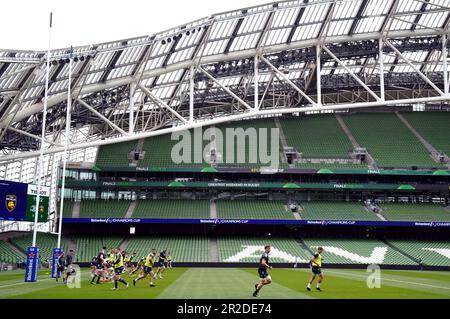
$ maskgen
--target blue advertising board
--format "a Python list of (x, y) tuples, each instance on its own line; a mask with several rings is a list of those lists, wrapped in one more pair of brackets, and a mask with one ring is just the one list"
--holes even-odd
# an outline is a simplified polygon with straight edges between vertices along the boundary
[(39, 247), (28, 247), (27, 250), (27, 257), (25, 273), (25, 282), (33, 282), (37, 281), (37, 276), (39, 257)]
[(130, 218), (63, 218), (63, 223), (84, 224), (141, 224), (247, 224), (284, 225), (305, 225), (328, 226), (371, 226), (394, 227), (445, 227), (450, 228), (450, 221), (446, 222), (442, 221), (372, 221), (340, 220), (277, 220), (255, 219), (152, 219)]
[(11, 220), (24, 221), (26, 217), (27, 198), (28, 188), (28, 184), (8, 181), (0, 181), (0, 220)]
[(55, 248), (53, 249), (52, 266), (52, 278), (56, 278), (57, 275), (59, 279), (60, 277), (60, 276), (57, 271), (57, 265), (58, 259), (61, 254), (62, 250), (61, 248)]

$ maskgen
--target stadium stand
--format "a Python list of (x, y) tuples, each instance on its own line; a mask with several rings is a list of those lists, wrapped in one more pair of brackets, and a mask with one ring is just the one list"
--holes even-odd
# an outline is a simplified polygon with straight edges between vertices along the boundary
[(430, 143), (439, 151), (442, 151), (450, 156), (450, 139), (448, 138), (450, 135), (450, 112), (404, 112), (403, 115), (414, 128)]
[(129, 162), (128, 157), (129, 152), (135, 149), (137, 145), (137, 141), (132, 141), (128, 142), (105, 145), (99, 147), (98, 153), (96, 161), (96, 165), (102, 167), (125, 167), (129, 166)]
[[(51, 262), (53, 254), (53, 249), (57, 246), (57, 236), (49, 233), (43, 233), (39, 232), (37, 235), (36, 245), (39, 247), (39, 252), (40, 260), (43, 261), (46, 259)], [(27, 249), (27, 247), (31, 246), (32, 240), (32, 234), (28, 234), (20, 237), (11, 238), (11, 242), (16, 245), (19, 249), (25, 253)], [(61, 247), (65, 252), (67, 248), (67, 242), (63, 239), (61, 241)]]
[(433, 161), (425, 147), (420, 142), (413, 134), (400, 120), (394, 113), (361, 113), (342, 117), (361, 147), (365, 147), (372, 156), (379, 167), (388, 167), (409, 168), (413, 166), (424, 167), (439, 167), (441, 165)]
[(97, 256), (102, 249), (103, 246), (107, 247), (107, 255), (111, 248), (115, 248), (119, 246), (123, 239), (123, 237), (110, 237), (88, 236), (80, 236), (72, 238), (76, 243), (77, 247), (75, 254), (75, 260), (78, 262), (90, 262), (93, 256)]
[(251, 219), (294, 219), (292, 212), (286, 209), (283, 202), (279, 201), (266, 200), (244, 199), (239, 199), (235, 200), (217, 200), (217, 218), (232, 219), (238, 218)]
[[(184, 163), (186, 162), (176, 163), (173, 161), (171, 153), (174, 146), (181, 141), (181, 136), (179, 140), (171, 140), (171, 134), (167, 134), (146, 138), (143, 145), (143, 151), (145, 151), (145, 155), (143, 159), (139, 160), (138, 166), (143, 167), (155, 167), (159, 168), (178, 167), (203, 167), (211, 165), (205, 162), (202, 155), (198, 153), (203, 151), (208, 142), (202, 140), (202, 146), (201, 151), (198, 147), (194, 147), (194, 136), (193, 129), (183, 133), (189, 134), (191, 139), (190, 142), (191, 147), (190, 150), (191, 154), (188, 157), (191, 163)], [(201, 157), (201, 161), (199, 164), (195, 159), (197, 157)]]
[(5, 263), (16, 263), (19, 258), (22, 261), (24, 261), (24, 255), (21, 255), (9, 245), (9, 244), (2, 240), (0, 240), (0, 262)]
[[(270, 163), (262, 163), (259, 154), (259, 147), (260, 143), (267, 143), (267, 148), (263, 154), (270, 154), (271, 151), (270, 146), (272, 144), (271, 137), (271, 128), (277, 128), (273, 119), (257, 119), (259, 120), (232, 122), (216, 126), (216, 130), (220, 130), (223, 136), (217, 135), (216, 142), (218, 149), (219, 157), (219, 166), (250, 167), (258, 167), (267, 165)], [(227, 154), (227, 145), (231, 145), (232, 141), (227, 136), (227, 128), (233, 129), (237, 129), (241, 128), (250, 134), (254, 128), (258, 139), (258, 143), (250, 143), (248, 137), (245, 138), (245, 143), (238, 143), (238, 139), (234, 138), (233, 147), (234, 152), (233, 156)], [(262, 141), (263, 135), (260, 135), (261, 129), (267, 129), (266, 134), (267, 139)], [(237, 156), (242, 156), (246, 159), (243, 161)], [(277, 156), (280, 157), (279, 149), (277, 149)], [(258, 158), (254, 159), (250, 156), (255, 156)], [(218, 148), (223, 144), (223, 149)], [(232, 159), (227, 159), (229, 155)]]
[(210, 202), (207, 200), (198, 200), (176, 199), (158, 199), (156, 200), (138, 200), (133, 216), (134, 217), (159, 218), (210, 218)]
[(370, 239), (303, 239), (304, 243), (313, 250), (320, 246), (324, 247), (324, 252), (322, 255), (324, 259), (324, 264), (328, 263), (331, 264), (378, 264), (401, 265), (413, 265), (417, 263), (381, 241)]
[(157, 237), (141, 237), (131, 238), (128, 243), (126, 250), (129, 253), (137, 253), (136, 258), (146, 257), (153, 247), (159, 251), (163, 249), (167, 249), (171, 257), (174, 262), (208, 262), (210, 254), (210, 242), (207, 237), (195, 236), (191, 237), (187, 236), (159, 236)]
[(319, 220), (378, 220), (377, 216), (373, 213), (366, 210), (362, 203), (352, 202), (323, 201), (322, 201), (315, 201), (311, 202), (301, 202), (300, 204), (303, 209), (299, 213), (302, 219)]
[[(66, 198), (64, 199), (63, 216), (65, 218), (70, 218), (72, 217), (74, 202), (73, 200), (70, 200)], [(58, 201), (56, 209), (58, 210), (58, 214), (59, 214), (60, 204)]]
[(264, 246), (268, 244), (272, 245), (271, 262), (299, 262), (309, 260), (310, 257), (310, 253), (301, 247), (299, 243), (295, 239), (287, 238), (264, 238), (244, 237), (234, 236), (232, 237), (219, 237), (217, 241), (220, 262), (248, 262), (257, 263), (264, 250)]
[(348, 157), (353, 148), (351, 143), (340, 126), (334, 115), (316, 115), (304, 117), (280, 119), (288, 146), (296, 148), (297, 151), (302, 153), (306, 157)]
[(437, 266), (450, 266), (450, 242), (440, 241), (426, 241), (404, 240), (390, 240), (389, 243), (403, 252), (418, 260), (420, 257), (424, 265)]
[(122, 200), (96, 200), (86, 199), (81, 201), (80, 210), (80, 218), (95, 217), (112, 217), (123, 218), (127, 211), (130, 201)]
[(450, 221), (450, 211), (446, 209), (446, 208), (439, 204), (427, 203), (382, 203), (381, 206), (383, 210), (382, 213), (384, 217), (388, 220), (407, 221)]

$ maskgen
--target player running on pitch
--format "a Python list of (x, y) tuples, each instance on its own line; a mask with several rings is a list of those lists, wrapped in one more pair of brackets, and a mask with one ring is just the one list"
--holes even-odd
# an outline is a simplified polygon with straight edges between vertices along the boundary
[(312, 257), (310, 261), (310, 268), (312, 273), (309, 281), (306, 288), (309, 291), (311, 291), (311, 285), (317, 275), (319, 277), (318, 281), (316, 285), (316, 289), (321, 292), (320, 284), (322, 283), (323, 279), (323, 274), (321, 269), (322, 265), (323, 258), (321, 255), (323, 251), (323, 247), (319, 246), (316, 253)]
[(153, 248), (151, 253), (147, 255), (143, 267), (143, 272), (139, 274), (138, 278), (134, 279), (133, 280), (133, 285), (136, 286), (136, 282), (141, 279), (146, 278), (150, 273), (150, 287), (155, 287), (154, 283), (153, 283), (155, 275), (152, 269), (153, 265), (156, 263), (157, 255), (157, 249)]
[[(163, 249), (159, 254), (159, 259), (158, 264), (157, 277), (158, 275), (159, 279), (163, 279), (163, 277), (162, 275), (166, 268), (165, 264), (166, 260), (166, 253), (167, 249)], [(156, 279), (156, 276), (155, 277)]]
[(120, 282), (126, 285), (126, 288), (130, 287), (129, 286), (128, 282), (121, 278), (121, 275), (123, 271), (124, 265), (124, 259), (122, 254), (120, 250), (120, 248), (117, 248), (113, 250), (113, 254), (114, 253), (112, 262), (114, 269), (114, 278), (113, 276), (114, 282), (114, 288), (111, 289), (113, 290), (117, 290), (118, 288), (118, 282)]
[(96, 270), (93, 277), (92, 278), (90, 283), (93, 284), (94, 284), (95, 279), (97, 279), (96, 282), (98, 284), (100, 283), (100, 279), (103, 277), (104, 267), (106, 260), (105, 250), (104, 249), (97, 255), (96, 260)]
[(270, 275), (268, 274), (267, 269), (272, 269), (272, 266), (269, 265), (269, 254), (271, 250), (271, 246), (267, 244), (264, 248), (264, 252), (261, 257), (260, 259), (258, 271), (259, 277), (261, 278), (259, 282), (255, 285), (255, 290), (253, 294), (253, 297), (259, 297), (259, 292), (262, 288), (262, 287), (271, 283), (272, 279)]

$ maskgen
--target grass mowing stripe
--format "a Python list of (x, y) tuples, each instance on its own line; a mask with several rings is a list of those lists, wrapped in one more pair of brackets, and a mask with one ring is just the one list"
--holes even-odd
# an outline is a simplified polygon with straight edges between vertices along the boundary
[[(256, 274), (250, 274), (240, 269), (232, 268), (191, 268), (182, 275), (178, 279), (174, 284), (164, 290), (158, 297), (164, 299), (178, 298), (181, 299), (229, 299), (233, 298), (240, 299), (251, 299), (254, 289), (253, 285), (257, 282), (257, 278)], [(280, 298), (284, 299), (289, 298), (309, 298), (306, 295), (275, 283), (263, 288), (261, 292), (261, 298), (268, 298), (275, 299)]]
[[(450, 287), (445, 287), (428, 284), (415, 282), (406, 281), (393, 279), (386, 278), (382, 278), (382, 281), (389, 281), (414, 285), (428, 286), (429, 287), (440, 289), (450, 290)], [(367, 278), (367, 276), (363, 275), (359, 275), (351, 273), (345, 273), (329, 270), (327, 270), (327, 273), (338, 274), (348, 276), (358, 277), (363, 278)]]

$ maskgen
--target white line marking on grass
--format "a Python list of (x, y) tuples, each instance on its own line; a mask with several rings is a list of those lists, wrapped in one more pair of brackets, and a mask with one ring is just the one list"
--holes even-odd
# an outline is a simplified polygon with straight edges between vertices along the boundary
[[(28, 284), (27, 282), (22, 282), (18, 283), (5, 285), (0, 285), (0, 289), (3, 288), (15, 286), (19, 285)], [(36, 283), (44, 281), (53, 280), (55, 279), (52, 278), (45, 278), (47, 279), (42, 279), (36, 282)]]
[[(450, 290), (450, 287), (447, 287), (437, 286), (429, 284), (414, 282), (405, 281), (393, 279), (386, 278), (382, 278), (382, 281), (390, 281), (395, 282), (408, 284), (425, 286), (434, 288)], [(328, 273), (354, 276), (354, 277), (367, 278), (367, 276), (363, 275), (359, 275), (351, 273), (345, 273), (328, 270), (326, 272)]]
[[(4, 285), (0, 285), (0, 289), (3, 288), (16, 286), (26, 284), (28, 284), (28, 282), (21, 282), (12, 284)], [(35, 282), (37, 283), (50, 280), (56, 280), (53, 278), (43, 278), (45, 279), (41, 279)], [(83, 274), (85, 271), (80, 272)]]

